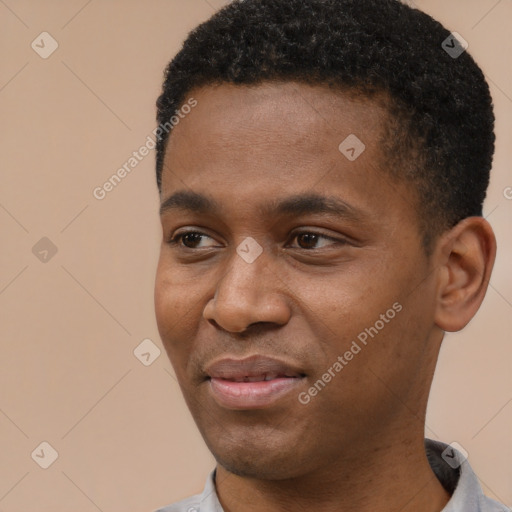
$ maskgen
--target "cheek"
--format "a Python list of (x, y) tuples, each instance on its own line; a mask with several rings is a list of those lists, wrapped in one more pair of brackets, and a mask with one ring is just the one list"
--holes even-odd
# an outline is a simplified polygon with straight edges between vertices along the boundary
[(324, 354), (325, 363), (330, 367), (336, 362), (338, 357), (346, 354), (343, 373), (352, 380), (361, 381), (371, 368), (375, 371), (382, 367), (392, 372), (393, 364), (405, 351), (414, 349), (408, 341), (414, 330), (405, 307), (402, 287), (399, 280), (391, 278), (394, 274), (382, 261), (368, 269), (342, 274), (319, 288), (309, 287), (309, 292), (303, 295), (303, 300), (309, 305), (303, 311)]
[(176, 317), (176, 298), (175, 289), (172, 285), (172, 281), (168, 278), (169, 273), (165, 271), (161, 263), (160, 262), (156, 273), (154, 295), (155, 314), (161, 337), (165, 337), (165, 331), (171, 327)]
[(178, 326), (185, 318), (187, 318), (198, 301), (198, 284), (202, 281), (194, 276), (190, 275), (175, 263), (172, 263), (164, 248), (161, 253), (157, 269), (155, 280), (155, 292), (154, 296), (157, 321), (164, 325), (171, 322), (175, 322)]
[(155, 315), (160, 336), (165, 347), (169, 354), (183, 351), (185, 344), (181, 341), (190, 338), (194, 315), (197, 315), (197, 309), (199, 302), (192, 286), (176, 280), (177, 273), (166, 264), (159, 262), (155, 279), (154, 299)]
[(356, 272), (346, 273), (340, 272), (337, 276), (333, 275), (319, 285), (318, 283), (309, 283), (301, 289), (307, 289), (308, 293), (302, 293), (301, 301), (308, 306), (302, 310), (309, 316), (308, 322), (314, 323), (319, 331), (328, 334), (328, 338), (335, 337), (339, 342), (335, 348), (340, 349), (343, 342), (355, 336), (362, 330), (375, 322), (379, 318), (379, 314), (385, 312), (393, 303), (397, 299), (392, 297), (392, 291), (386, 286), (381, 287), (387, 290), (386, 294), (374, 286), (374, 281), (368, 278), (366, 274)]

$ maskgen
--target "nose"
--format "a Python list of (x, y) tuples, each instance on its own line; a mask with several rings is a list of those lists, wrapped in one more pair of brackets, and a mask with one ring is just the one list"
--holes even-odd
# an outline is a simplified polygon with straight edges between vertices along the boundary
[(250, 264), (238, 255), (235, 251), (227, 264), (227, 270), (217, 282), (214, 298), (209, 301), (204, 308), (203, 315), (205, 319), (227, 331), (235, 333), (240, 333), (248, 329), (252, 324), (261, 323), (270, 323), (282, 326), (288, 322), (291, 314), (290, 308), (283, 292), (286, 288), (276, 271), (272, 270), (264, 253)]

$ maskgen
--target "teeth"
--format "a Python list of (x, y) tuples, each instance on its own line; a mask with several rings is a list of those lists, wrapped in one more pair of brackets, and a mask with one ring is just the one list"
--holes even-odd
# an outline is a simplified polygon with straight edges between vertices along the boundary
[(274, 373), (267, 373), (257, 376), (246, 376), (242, 378), (240, 378), (232, 379), (236, 382), (256, 382), (267, 381), (272, 380), (278, 377), (278, 374)]
[(251, 377), (247, 376), (242, 380), (245, 382), (256, 382), (264, 380), (262, 377), (263, 376), (257, 376)]
[(238, 378), (228, 379), (237, 382), (255, 382), (268, 381), (273, 380), (279, 377), (298, 377), (298, 375), (294, 374), (287, 375), (286, 373), (285, 375), (278, 373), (267, 373), (257, 376), (246, 376)]

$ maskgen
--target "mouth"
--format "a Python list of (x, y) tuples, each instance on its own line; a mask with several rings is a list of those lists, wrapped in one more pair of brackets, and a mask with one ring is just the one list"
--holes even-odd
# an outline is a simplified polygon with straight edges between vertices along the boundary
[(219, 379), (228, 381), (233, 382), (255, 382), (270, 381), (282, 378), (294, 378), (303, 377), (305, 374), (293, 373), (280, 373), (274, 372), (262, 373), (258, 373), (246, 374), (249, 372), (241, 372), (246, 373), (245, 375), (221, 376), (217, 376), (215, 377), (209, 376), (208, 379)]
[(206, 379), (209, 383), (209, 389), (214, 399), (221, 407), (234, 410), (251, 409), (263, 409), (271, 406), (300, 386), (306, 376), (298, 367), (281, 360), (260, 356), (253, 356), (242, 360), (231, 358), (226, 358), (209, 365), (206, 370), (207, 375)]

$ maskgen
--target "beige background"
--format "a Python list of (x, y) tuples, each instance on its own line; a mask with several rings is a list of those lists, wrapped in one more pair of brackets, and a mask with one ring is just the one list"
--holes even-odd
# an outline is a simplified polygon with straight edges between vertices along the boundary
[[(0, 253), (0, 512), (53, 511), (104, 512), (149, 511), (201, 490), (214, 461), (204, 445), (187, 410), (158, 337), (153, 308), (153, 285), (159, 245), (158, 198), (154, 177), (154, 151), (100, 202), (92, 195), (144, 142), (154, 128), (154, 103), (160, 89), (163, 68), (176, 51), (189, 30), (227, 2), (220, 0), (44, 0), (0, 0), (0, 102), (2, 129), (1, 146), (0, 229), (3, 244)], [(508, 0), (417, 0), (416, 4), (468, 40), (469, 49), (489, 79), (497, 113), (497, 151), (485, 213), (497, 233), (499, 251), (492, 283), (480, 313), (465, 331), (446, 337), (433, 387), (427, 420), (427, 436), (448, 442), (457, 441), (469, 452), (469, 459), (488, 494), (512, 506), (512, 344), (512, 305), (511, 240), (512, 196), (511, 152), (512, 76), (510, 71), (512, 2)], [(134, 356), (134, 349), (149, 337), (163, 352), (147, 367)], [(30, 47), (43, 30), (49, 32), (60, 46), (45, 60)], [(50, 238), (58, 252), (44, 263), (31, 250), (42, 237)], [(35, 462), (49, 459), (49, 450), (35, 449), (45, 440), (58, 452), (58, 459), (46, 470)]]

